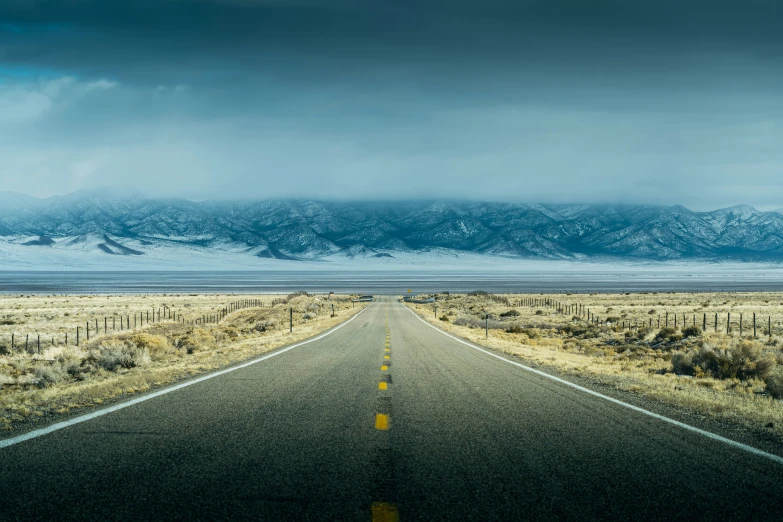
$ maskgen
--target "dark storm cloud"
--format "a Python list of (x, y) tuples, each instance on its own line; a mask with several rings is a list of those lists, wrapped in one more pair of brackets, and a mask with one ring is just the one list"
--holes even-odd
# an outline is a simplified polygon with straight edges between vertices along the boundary
[[(0, 176), (15, 176), (11, 187), (41, 193), (74, 189), (101, 180), (156, 179), (158, 192), (194, 197), (252, 195), (322, 195), (340, 197), (390, 196), (435, 195), (500, 199), (632, 200), (705, 206), (741, 202), (783, 207), (780, 178), (783, 160), (776, 144), (783, 140), (783, 104), (778, 93), (783, 80), (783, 3), (771, 1), (454, 1), (364, 2), (356, 0), (308, 1), (74, 0), (70, 1), (0, 0), (0, 133), (8, 133)], [(266, 180), (263, 190), (252, 182), (260, 176)]]
[(479, 70), (512, 74), (514, 68), (536, 67), (544, 71), (573, 66), (581, 73), (620, 73), (616, 69), (647, 72), (683, 66), (682, 55), (718, 53), (750, 53), (757, 59), (780, 59), (783, 3), (767, 1), (592, 1), (479, 1), (365, 2), (348, 0), (331, 2), (142, 0), (132, 1), (75, 0), (70, 2), (21, 1), (1, 3), (0, 20), (16, 31), (5, 31), (3, 50), (4, 60), (119, 75), (132, 74), (135, 79), (155, 81), (173, 73), (254, 74), (253, 64), (307, 77), (308, 71), (296, 67), (305, 64), (316, 67), (312, 74), (350, 75), (355, 67), (378, 69), (382, 65), (433, 67), (432, 74), (472, 76), (468, 64)]

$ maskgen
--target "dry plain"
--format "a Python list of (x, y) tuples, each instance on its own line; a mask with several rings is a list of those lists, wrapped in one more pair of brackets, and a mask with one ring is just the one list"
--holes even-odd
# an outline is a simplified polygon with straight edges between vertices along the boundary
[(520, 357), (530, 363), (629, 392), (696, 414), (780, 436), (783, 432), (783, 307), (783, 293), (680, 293), (497, 295), (476, 292), (471, 294), (437, 294), (417, 296), (421, 300), (435, 297), (435, 303), (406, 303), (422, 317), (443, 329), (480, 345)]
[[(350, 296), (324, 295), (297, 294), (287, 295), (229, 295), (225, 294), (139, 295), (0, 296), (0, 428), (8, 430), (83, 408), (98, 405), (127, 394), (141, 392), (194, 375), (222, 367), (315, 335), (340, 323), (361, 310), (368, 303), (353, 303)], [(76, 346), (76, 327), (80, 329), (80, 343)], [(88, 341), (86, 335), (88, 323), (92, 331)], [(204, 317), (211, 317), (211, 322), (204, 322)], [(294, 332), (289, 332), (291, 318)]]

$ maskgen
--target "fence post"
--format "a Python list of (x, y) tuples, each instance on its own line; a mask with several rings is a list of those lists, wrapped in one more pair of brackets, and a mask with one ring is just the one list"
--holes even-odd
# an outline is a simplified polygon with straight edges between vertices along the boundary
[(289, 310), (289, 333), (292, 333), (293, 319), (293, 311), (292, 306)]
[(488, 340), (488, 313), (486, 313), (485, 316), (485, 336)]
[(81, 327), (77, 326), (76, 335), (76, 345), (78, 348), (79, 344), (80, 332), (80, 328)]
[(740, 313), (740, 320), (739, 324), (740, 330), (739, 329), (740, 337), (742, 337), (743, 331), (743, 315), (744, 314)]
[(707, 322), (706, 317), (706, 313), (704, 313), (703, 318), (703, 326), (702, 331), (706, 333), (706, 326)]
[(12, 351), (15, 351), (15, 335), (12, 331)]
[(756, 315), (755, 311), (753, 314), (753, 326), (754, 338), (758, 337), (757, 336), (756, 316)]
[(728, 312), (727, 315), (727, 335), (729, 335), (730, 331), (730, 312)]

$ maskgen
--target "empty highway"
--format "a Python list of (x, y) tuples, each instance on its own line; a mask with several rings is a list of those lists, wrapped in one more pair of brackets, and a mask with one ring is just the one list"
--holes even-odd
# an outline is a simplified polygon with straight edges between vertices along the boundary
[(783, 512), (783, 464), (561, 384), (460, 343), (424, 323), (397, 302), (384, 297), (343, 326), (319, 339), (235, 370), (30, 440), (0, 448), (0, 520), (634, 520), (747, 520), (780, 519)]

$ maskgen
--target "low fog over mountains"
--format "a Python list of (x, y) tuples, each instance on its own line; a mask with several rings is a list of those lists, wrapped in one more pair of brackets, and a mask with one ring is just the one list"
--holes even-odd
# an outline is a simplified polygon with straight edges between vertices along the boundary
[(450, 201), (378, 202), (334, 202), (299, 200), (269, 200), (250, 202), (226, 202), (147, 199), (139, 197), (126, 198), (83, 193), (41, 200), (16, 194), (0, 194), (0, 243), (28, 262), (40, 255), (52, 260), (52, 253), (76, 250), (108, 256), (142, 256), (156, 250), (219, 251), (250, 256), (288, 260), (316, 260), (334, 257), (379, 259), (435, 251), (447, 251), (458, 255), (471, 253), (515, 258), (619, 260), (783, 261), (783, 213), (758, 211), (747, 205), (706, 212), (695, 212), (679, 206), (603, 205), (546, 205)]

